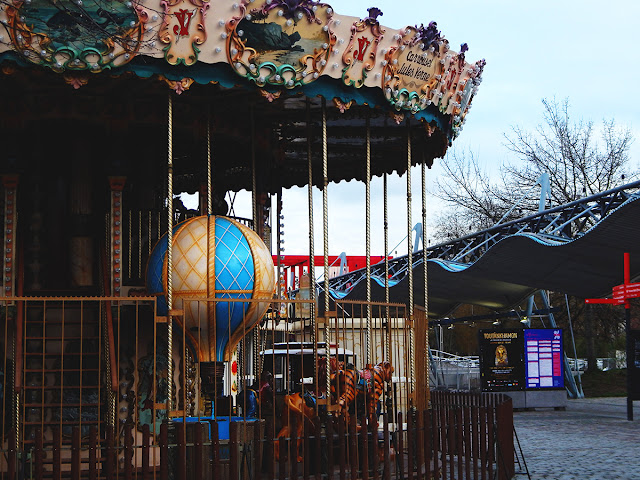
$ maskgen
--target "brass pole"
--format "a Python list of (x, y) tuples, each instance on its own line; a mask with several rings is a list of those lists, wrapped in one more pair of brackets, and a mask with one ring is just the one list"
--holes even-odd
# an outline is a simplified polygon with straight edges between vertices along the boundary
[(371, 165), (371, 142), (370, 119), (370, 113), (367, 108), (366, 121), (366, 176), (365, 180), (366, 184), (366, 265), (366, 299), (367, 303), (366, 312), (367, 316), (366, 325), (366, 362), (367, 366), (372, 364), (372, 339), (371, 296), (371, 284), (370, 231), (370, 187)]
[(415, 359), (414, 355), (415, 349), (414, 329), (413, 325), (414, 315), (413, 271), (412, 219), (412, 196), (411, 173), (412, 161), (411, 138), (410, 122), (407, 120), (407, 223), (408, 233), (407, 237), (408, 255), (408, 264), (407, 268), (409, 295), (409, 303), (408, 307), (409, 313), (409, 354), (410, 372), (411, 380), (410, 385), (412, 395), (415, 390)]
[(173, 297), (172, 286), (172, 247), (173, 233), (172, 229), (173, 223), (173, 127), (172, 123), (173, 119), (172, 97), (169, 93), (168, 100), (168, 163), (167, 180), (168, 184), (167, 199), (168, 220), (167, 237), (167, 306), (168, 310), (167, 315), (167, 364), (168, 372), (167, 393), (168, 411), (174, 410), (173, 397), (173, 342), (172, 319)]
[(329, 266), (328, 255), (329, 249), (328, 226), (328, 158), (326, 106), (326, 100), (323, 96), (322, 101), (322, 151), (323, 173), (323, 226), (324, 270), (324, 310), (326, 354), (326, 390), (328, 397), (330, 394), (330, 336), (329, 313), (330, 304), (329, 299)]
[(426, 406), (429, 407), (430, 398), (429, 381), (430, 368), (429, 347), (429, 327), (428, 282), (428, 269), (427, 260), (428, 254), (427, 250), (426, 215), (426, 165), (423, 161), (421, 168), (422, 172), (422, 233), (423, 255), (424, 294), (425, 326), (425, 349), (424, 356), (426, 380), (427, 391), (426, 392)]
[[(315, 263), (314, 242), (313, 199), (313, 175), (312, 150), (311, 103), (307, 98), (306, 105), (307, 143), (308, 177), (308, 204), (309, 226), (309, 300), (309, 311), (311, 326), (311, 341), (315, 347), (317, 340), (317, 327), (315, 307)], [(318, 360), (317, 353), (317, 348), (314, 348), (314, 381), (317, 387), (319, 384), (317, 365)]]

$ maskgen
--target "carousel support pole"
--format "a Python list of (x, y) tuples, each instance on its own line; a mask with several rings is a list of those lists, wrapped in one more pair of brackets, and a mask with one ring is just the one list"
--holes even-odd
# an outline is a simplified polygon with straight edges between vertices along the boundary
[(415, 392), (415, 347), (414, 328), (413, 324), (414, 318), (414, 303), (413, 280), (413, 262), (412, 253), (413, 249), (412, 242), (412, 195), (411, 174), (412, 160), (411, 137), (410, 123), (407, 119), (407, 229), (408, 266), (407, 273), (408, 277), (409, 299), (408, 311), (409, 315), (409, 350), (410, 374), (411, 378), (410, 385), (410, 404), (413, 408), (415, 404), (414, 394)]
[(327, 136), (326, 100), (323, 96), (322, 101), (322, 151), (323, 173), (323, 237), (324, 259), (324, 318), (325, 340), (326, 346), (325, 350), (326, 358), (326, 386), (327, 398), (330, 398), (330, 324), (329, 311), (330, 307), (329, 294), (329, 263), (328, 259), (329, 249), (328, 226), (328, 156), (327, 145), (328, 143)]
[[(366, 185), (366, 273), (366, 299), (367, 305), (366, 312), (367, 316), (366, 325), (366, 360), (367, 368), (372, 368), (372, 328), (371, 324), (372, 320), (371, 316), (371, 284), (370, 231), (370, 187), (371, 165), (371, 144), (370, 121), (370, 113), (367, 109), (366, 122), (366, 173), (365, 177)], [(374, 412), (366, 412), (371, 415)]]
[(428, 298), (428, 270), (427, 259), (428, 253), (427, 249), (426, 216), (426, 165), (423, 161), (421, 168), (422, 176), (422, 233), (423, 255), (424, 294), (425, 328), (425, 352), (422, 353), (422, 357), (425, 363), (426, 387), (426, 393), (425, 404), (426, 408), (430, 408), (430, 396), (429, 379), (430, 365), (429, 352), (430, 348), (429, 343), (429, 321)]
[[(307, 145), (308, 175), (308, 203), (309, 225), (309, 304), (310, 308), (309, 311), (311, 326), (311, 343), (316, 346), (317, 338), (317, 330), (315, 304), (315, 280), (314, 235), (313, 208), (313, 176), (312, 153), (312, 146), (311, 141), (312, 137), (311, 116), (311, 108), (309, 99), (306, 100)], [(319, 375), (317, 371), (318, 358), (317, 353), (317, 348), (314, 348), (314, 380), (316, 387), (316, 396), (319, 396)], [(319, 407), (316, 403), (316, 414), (317, 416)]]
[(173, 395), (173, 342), (172, 319), (173, 298), (172, 289), (173, 285), (172, 270), (173, 208), (173, 105), (171, 93), (168, 97), (168, 156), (167, 183), (168, 187), (167, 196), (168, 225), (167, 232), (167, 306), (168, 310), (167, 319), (167, 373), (168, 377), (167, 388), (167, 405), (169, 413), (174, 410)]
[(389, 280), (389, 254), (388, 231), (388, 178), (386, 172), (383, 177), (383, 192), (384, 214), (384, 227), (385, 275), (385, 301), (386, 305), (385, 310), (385, 314), (386, 332), (387, 336), (385, 344), (384, 358), (392, 363), (391, 335), (390, 312), (389, 301), (390, 303)]

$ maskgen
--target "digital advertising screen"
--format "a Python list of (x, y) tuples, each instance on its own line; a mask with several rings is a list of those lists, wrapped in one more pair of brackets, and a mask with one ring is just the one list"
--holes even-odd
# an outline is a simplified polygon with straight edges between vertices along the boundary
[(481, 387), (483, 391), (506, 391), (521, 390), (525, 389), (524, 332), (523, 328), (512, 330), (479, 330)]
[(562, 329), (519, 329), (479, 330), (481, 387), (483, 391), (507, 391), (549, 389), (564, 389), (564, 376), (563, 365), (564, 359)]
[(526, 389), (557, 389), (564, 388), (564, 383), (563, 364), (564, 360), (562, 329), (524, 329), (526, 376)]

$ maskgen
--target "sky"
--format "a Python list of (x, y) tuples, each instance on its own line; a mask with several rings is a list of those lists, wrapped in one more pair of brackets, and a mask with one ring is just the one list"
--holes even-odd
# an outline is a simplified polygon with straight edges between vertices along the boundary
[[(589, 0), (537, 1), (461, 0), (453, 3), (418, 0), (335, 0), (327, 1), (338, 14), (366, 17), (368, 7), (376, 6), (384, 13), (378, 19), (383, 26), (395, 29), (437, 21), (438, 28), (456, 52), (462, 43), (468, 43), (467, 61), (486, 60), (482, 83), (474, 99), (463, 130), (448, 152), (472, 153), (489, 173), (498, 174), (502, 165), (519, 161), (504, 145), (504, 136), (516, 126), (533, 131), (543, 120), (542, 99), (569, 100), (571, 114), (574, 120), (592, 120), (596, 125), (613, 118), (617, 125), (631, 130), (635, 140), (631, 150), (632, 167), (640, 165), (640, 100), (634, 89), (640, 75), (640, 56), (636, 47), (640, 15), (640, 0), (610, 0), (606, 2)], [(362, 255), (366, 253), (364, 184), (353, 181), (329, 185), (329, 255)], [(309, 254), (307, 192), (305, 188), (286, 190), (283, 195), (285, 254)], [(389, 249), (406, 238), (408, 227), (406, 212), (406, 175), (389, 177)], [(371, 185), (371, 255), (384, 255), (382, 179), (374, 178)], [(322, 192), (314, 189), (315, 255), (323, 254), (322, 217)], [(412, 172), (413, 213), (411, 225), (421, 221), (421, 171), (414, 168)], [(245, 191), (234, 209), (237, 216), (251, 216), (250, 197)], [(430, 222), (442, 206), (427, 194), (427, 236)], [(443, 173), (437, 158), (433, 168), (427, 171), (427, 189), (433, 188), (433, 180)], [(393, 255), (406, 253), (405, 243), (389, 253)]]

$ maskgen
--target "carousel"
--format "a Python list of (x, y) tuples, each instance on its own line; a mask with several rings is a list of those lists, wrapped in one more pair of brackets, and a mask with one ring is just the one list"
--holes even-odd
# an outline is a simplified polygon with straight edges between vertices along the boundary
[[(409, 476), (457, 478), (454, 464), (489, 472), (499, 467), (494, 429), (502, 400), (496, 397), (461, 400), (428, 392), (428, 285), (415, 293), (409, 268), (409, 303), (372, 302), (368, 273), (364, 298), (346, 300), (316, 280), (316, 270), (329, 279), (331, 239), (336, 233), (329, 231), (328, 185), (345, 179), (366, 185), (366, 271), (371, 268), (370, 227), (372, 214), (387, 223), (387, 176), (406, 175), (408, 252), (411, 256), (411, 173), (421, 171), (423, 224), (425, 219), (425, 172), (459, 134), (481, 79), (484, 62), (466, 59), (467, 45), (452, 46), (433, 22), (396, 29), (380, 24), (381, 10), (372, 7), (359, 18), (340, 15), (331, 5), (309, 0), (9, 0), (0, 7), (0, 53), (3, 150), (0, 158), (2, 231), (4, 246), (0, 316), (2, 361), (0, 365), (0, 478), (268, 478), (329, 477)], [(309, 244), (295, 246), (310, 261), (292, 293), (283, 280), (281, 219), (283, 191), (294, 186), (308, 188)], [(235, 194), (243, 190), (251, 192), (252, 218), (234, 216)], [(187, 209), (178, 199), (184, 193), (198, 197), (197, 208)], [(371, 195), (384, 197), (385, 212), (371, 212)], [(323, 212), (313, 212), (314, 187), (322, 193)], [(384, 177), (384, 191), (371, 192), (371, 178)], [(475, 452), (454, 443), (472, 434)], [(314, 245), (314, 231), (323, 231), (323, 246)], [(389, 289), (389, 276), (375, 280)]]

